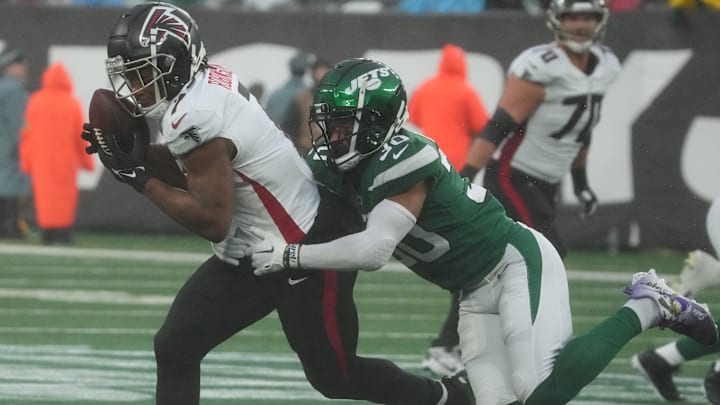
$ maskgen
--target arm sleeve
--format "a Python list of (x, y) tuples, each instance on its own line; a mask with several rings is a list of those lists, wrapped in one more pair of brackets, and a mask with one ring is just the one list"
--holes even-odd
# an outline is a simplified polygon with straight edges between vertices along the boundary
[(492, 117), (487, 123), (483, 130), (478, 136), (491, 142), (496, 146), (500, 145), (504, 139), (518, 128), (519, 124), (515, 122), (511, 116), (501, 107), (498, 107)]
[(387, 263), (400, 240), (411, 230), (417, 220), (412, 213), (401, 204), (385, 199), (376, 205), (369, 214), (365, 231), (360, 232), (342, 237), (326, 243), (302, 245), (299, 252), (299, 263), (302, 268), (313, 269), (354, 270), (362, 270), (371, 271), (379, 269)]

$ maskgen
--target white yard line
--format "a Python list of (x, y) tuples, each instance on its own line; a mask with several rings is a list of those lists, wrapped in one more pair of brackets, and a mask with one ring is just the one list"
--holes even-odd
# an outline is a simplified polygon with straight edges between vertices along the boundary
[[(207, 259), (212, 253), (191, 253), (144, 250), (112, 249), (89, 248), (46, 246), (11, 244), (0, 243), (0, 255), (22, 255), (67, 257), (132, 260), (177, 263), (200, 263)], [(569, 280), (608, 282), (614, 283), (623, 282), (629, 282), (632, 274), (621, 272), (580, 270), (567, 271)], [(382, 268), (381, 271), (408, 272), (407, 268), (402, 264), (392, 261)]]

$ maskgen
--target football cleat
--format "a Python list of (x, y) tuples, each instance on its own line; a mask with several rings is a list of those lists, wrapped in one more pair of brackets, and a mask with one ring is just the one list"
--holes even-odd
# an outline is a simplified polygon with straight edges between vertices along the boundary
[(670, 402), (683, 400), (677, 389), (675, 382), (673, 380), (673, 376), (679, 367), (671, 365), (653, 350), (649, 350), (644, 352), (638, 353), (632, 356), (631, 361), (632, 367), (637, 370), (650, 382), (653, 389), (659, 398)]
[(703, 288), (720, 286), (720, 262), (711, 255), (701, 250), (696, 250), (689, 253), (680, 275), (681, 290), (684, 295), (695, 296), (701, 292)]
[(437, 403), (442, 403), (445, 405), (471, 405), (475, 404), (475, 399), (465, 370), (463, 370), (458, 373), (450, 376), (446, 376), (441, 379), (440, 382), (443, 386), (447, 395), (445, 402), (441, 401)]
[(422, 367), (440, 377), (451, 376), (465, 369), (461, 360), (458, 346), (450, 347), (438, 346), (428, 348), (426, 355), (421, 364)]
[(705, 377), (703, 385), (704, 390), (709, 403), (713, 405), (720, 405), (720, 362), (716, 361), (711, 364), (711, 365)]
[(693, 300), (685, 297), (670, 288), (664, 280), (657, 277), (654, 268), (647, 272), (640, 272), (633, 275), (632, 285), (625, 287), (623, 291), (631, 299), (652, 298), (656, 303), (659, 310), (659, 318), (656, 326), (662, 329), (667, 328), (691, 338), (700, 343), (711, 346), (718, 342), (718, 330), (714, 319), (706, 305), (700, 304)]

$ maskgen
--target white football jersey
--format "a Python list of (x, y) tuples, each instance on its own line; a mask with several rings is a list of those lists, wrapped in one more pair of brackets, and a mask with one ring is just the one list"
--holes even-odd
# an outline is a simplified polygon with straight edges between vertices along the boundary
[(520, 54), (511, 64), (508, 72), (525, 80), (543, 85), (545, 89), (545, 99), (525, 124), (524, 137), (519, 130), (505, 141), (500, 159), (504, 161), (510, 160), (511, 166), (535, 177), (550, 183), (558, 183), (569, 171), (572, 163), (581, 147), (589, 142), (592, 129), (599, 121), (601, 102), (609, 87), (617, 78), (621, 69), (618, 59), (610, 49), (604, 46), (593, 46), (590, 50), (597, 59), (597, 64), (591, 74), (584, 73), (571, 62), (563, 49), (554, 43), (531, 47)]
[(248, 92), (233, 73), (217, 65), (211, 65), (204, 71), (198, 72), (194, 78), (171, 103), (160, 122), (160, 131), (171, 153), (176, 156), (180, 156), (214, 138), (226, 138), (234, 143), (237, 153), (232, 162), (235, 175), (235, 204), (231, 230), (224, 241), (212, 245), (217, 256), (227, 261), (244, 256), (245, 247), (258, 239), (248, 232), (249, 227), (254, 226), (281, 237), (288, 242), (297, 242), (304, 236), (313, 224), (320, 200), (319, 194), (310, 169), (298, 153), (293, 144), (269, 117), (254, 96)]

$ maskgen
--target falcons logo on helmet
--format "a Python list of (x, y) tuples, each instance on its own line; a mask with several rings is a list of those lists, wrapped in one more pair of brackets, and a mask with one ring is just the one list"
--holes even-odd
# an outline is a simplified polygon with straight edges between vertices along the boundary
[(161, 44), (170, 36), (175, 37), (188, 47), (190, 40), (190, 28), (182, 19), (174, 14), (179, 10), (168, 7), (157, 6), (149, 13), (142, 30), (142, 34), (141, 43), (146, 47), (154, 36), (154, 42), (157, 46)]

